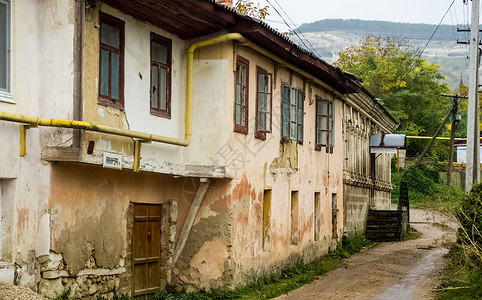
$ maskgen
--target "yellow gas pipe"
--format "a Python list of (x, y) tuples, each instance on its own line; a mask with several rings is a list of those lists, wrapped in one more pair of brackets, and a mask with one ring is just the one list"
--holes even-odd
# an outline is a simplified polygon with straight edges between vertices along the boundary
[(180, 139), (162, 136), (141, 132), (111, 127), (82, 121), (78, 121), (41, 118), (4, 112), (0, 112), (0, 120), (21, 123), (25, 123), (20, 126), (20, 156), (26, 156), (26, 133), (27, 129), (41, 126), (54, 127), (71, 128), (106, 133), (121, 136), (134, 138), (134, 163), (133, 172), (139, 172), (141, 145), (143, 143), (157, 142), (187, 147), (190, 144), (192, 135), (192, 106), (193, 64), (193, 57), (194, 51), (198, 48), (230, 40), (236, 40), (247, 41), (239, 34), (230, 34), (224, 34), (218, 37), (208, 40), (194, 43), (188, 48), (188, 56), (186, 76), (186, 100), (185, 123), (185, 139)]
[(309, 79), (339, 95), (341, 94), (310, 74), (291, 64), (286, 64), (282, 59), (268, 51), (249, 41), (238, 33), (229, 33), (207, 40), (193, 43), (189, 47), (187, 53), (188, 57), (186, 75), (186, 99), (185, 122), (185, 135), (184, 139), (179, 139), (112, 127), (81, 121), (64, 120), (33, 117), (19, 114), (15, 114), (4, 112), (0, 112), (0, 120), (29, 124), (20, 126), (20, 156), (26, 155), (26, 129), (42, 126), (69, 128), (100, 132), (126, 137), (130, 137), (134, 139), (134, 162), (133, 171), (138, 173), (140, 164), (141, 143), (157, 142), (186, 147), (191, 143), (192, 133), (192, 109), (193, 65), (194, 53), (197, 48), (203, 47), (227, 41), (235, 40), (239, 41), (242, 45), (248, 47), (277, 62)]

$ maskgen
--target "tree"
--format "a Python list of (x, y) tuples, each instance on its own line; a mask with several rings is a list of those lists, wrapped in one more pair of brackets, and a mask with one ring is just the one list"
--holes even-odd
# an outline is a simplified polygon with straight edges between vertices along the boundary
[(265, 20), (266, 18), (269, 14), (268, 10), (269, 6), (260, 7), (259, 3), (256, 5), (253, 1), (249, 0), (238, 0), (235, 6), (236, 10), (238, 13), (258, 18), (258, 19)]
[[(334, 64), (343, 70), (354, 74), (362, 80), (362, 84), (368, 91), (381, 100), (384, 105), (389, 111), (400, 123), (398, 132), (410, 135), (432, 135), (450, 109), (452, 103), (440, 95), (451, 92), (447, 83), (442, 82), (445, 77), (439, 72), (438, 66), (418, 57), (416, 51), (411, 48), (407, 40), (399, 38), (375, 36), (368, 36), (358, 45), (351, 46), (339, 53), (339, 58)], [(423, 148), (423, 143), (415, 142), (409, 151), (413, 156)]]

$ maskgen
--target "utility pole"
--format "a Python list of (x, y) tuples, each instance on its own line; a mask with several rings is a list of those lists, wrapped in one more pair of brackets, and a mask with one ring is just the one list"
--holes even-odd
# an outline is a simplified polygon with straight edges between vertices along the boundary
[(444, 97), (449, 97), (453, 99), (452, 114), (451, 135), (450, 140), (449, 157), (447, 173), (447, 186), (450, 187), (451, 183), (453, 167), (453, 156), (454, 148), (455, 134), (460, 117), (458, 114), (458, 109), (459, 99), (467, 99), (467, 97), (465, 96), (453, 95), (441, 95)]
[(467, 150), (466, 173), (466, 192), (470, 191), (473, 185), (480, 181), (480, 133), (478, 113), (479, 111), (478, 84), (479, 50), (479, 14), (480, 0), (472, 0), (471, 25), (470, 50), (469, 78), (468, 101), (467, 137)]

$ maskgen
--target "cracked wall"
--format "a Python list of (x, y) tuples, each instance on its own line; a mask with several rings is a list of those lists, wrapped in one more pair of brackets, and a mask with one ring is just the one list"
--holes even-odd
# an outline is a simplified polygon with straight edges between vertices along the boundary
[[(130, 171), (121, 171), (105, 169), (98, 167), (67, 163), (58, 163), (52, 168), (50, 205), (51, 219), (51, 243), (50, 256), (42, 258), (40, 290), (44, 293), (51, 295), (52, 291), (59, 288), (71, 288), (76, 297), (95, 297), (99, 295), (110, 295), (114, 286), (118, 292), (130, 294), (132, 289), (131, 255), (132, 223), (132, 203), (160, 204), (162, 212), (161, 227), (161, 282), (163, 287), (171, 281), (172, 255), (179, 228), (177, 224), (179, 218), (183, 223), (194, 196), (189, 190), (199, 183), (195, 180), (187, 182), (185, 178), (176, 179), (171, 176), (141, 173), (135, 174)], [(90, 290), (83, 287), (85, 283), (93, 286)], [(110, 287), (107, 291), (103, 285)]]

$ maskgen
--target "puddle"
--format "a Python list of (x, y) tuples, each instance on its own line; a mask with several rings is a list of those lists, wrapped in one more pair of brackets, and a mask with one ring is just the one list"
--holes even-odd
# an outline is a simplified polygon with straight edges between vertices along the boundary
[(387, 288), (384, 293), (379, 295), (374, 298), (378, 300), (393, 299), (412, 299), (417, 288), (427, 279), (431, 272), (435, 270), (437, 266), (436, 262), (441, 260), (441, 258), (449, 251), (446, 249), (441, 249), (437, 250), (433, 250), (428, 253), (421, 259), (417, 263), (416, 267), (409, 271), (401, 281)]

